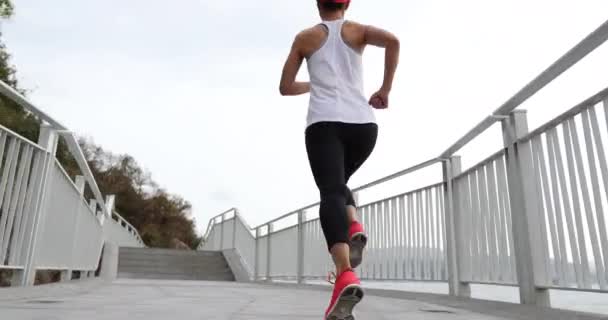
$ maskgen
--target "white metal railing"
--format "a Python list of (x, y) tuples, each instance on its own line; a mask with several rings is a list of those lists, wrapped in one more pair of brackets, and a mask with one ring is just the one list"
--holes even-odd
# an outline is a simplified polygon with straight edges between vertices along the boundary
[[(516, 108), (608, 40), (608, 25), (607, 21), (436, 158), (369, 183), (353, 190), (358, 195), (372, 188), (441, 163), (443, 179), (440, 183), (360, 206), (358, 212), (370, 236), (364, 262), (359, 269), (361, 279), (435, 281), (448, 281), (451, 295), (470, 297), (470, 283), (480, 283), (519, 287), (521, 303), (550, 306), (548, 289), (576, 290), (608, 293), (608, 227), (605, 215), (608, 204), (608, 165), (605, 152), (608, 139), (608, 88), (530, 133), (525, 112)], [(294, 279), (300, 283), (308, 279), (323, 278), (332, 267), (318, 219), (308, 219), (308, 213), (317, 209), (319, 204), (315, 203), (244, 231), (252, 243), (227, 241), (233, 234), (231, 221), (246, 227), (239, 214), (234, 220), (227, 218), (227, 213), (211, 218), (201, 250), (219, 250), (235, 247), (249, 256), (245, 259), (255, 267), (252, 276), (255, 280)], [(502, 126), (504, 145), (495, 147), (499, 151), (463, 173), (457, 152), (498, 121)], [(604, 117), (598, 117), (601, 107)]]
[[(108, 201), (104, 200), (75, 136), (63, 126), (35, 107), (6, 84), (0, 82), (0, 93), (5, 98), (12, 100), (45, 122), (41, 126), (38, 143), (34, 143), (0, 125), (0, 268), (13, 270), (12, 285), (33, 285), (37, 270), (57, 270), (62, 272), (62, 280), (70, 280), (72, 271), (91, 273), (97, 269), (104, 241), (110, 241), (122, 246), (144, 246), (135, 228), (116, 214), (117, 220), (109, 219), (113, 204), (113, 197), (109, 196)], [(55, 154), (60, 136), (64, 138), (83, 175), (78, 177), (73, 182), (57, 161)], [(86, 183), (94, 193), (95, 199), (89, 202), (83, 197)]]
[(121, 216), (117, 212), (113, 211), (112, 215), (112, 219), (106, 220), (106, 221), (103, 227), (106, 239), (110, 240), (114, 242), (120, 247), (143, 247), (145, 246), (137, 230), (128, 222)]
[(461, 274), (461, 279), (467, 282), (517, 284), (514, 250), (513, 234), (507, 178), (505, 150), (501, 151), (455, 178), (455, 194), (459, 195), (455, 203), (458, 208), (458, 232), (463, 235), (464, 245), (458, 255), (463, 264), (466, 273)]
[[(198, 250), (213, 250), (217, 251), (227, 249), (236, 249), (240, 255), (251, 278), (253, 279), (253, 275), (256, 256), (256, 239), (250, 231), (251, 229), (248, 224), (244, 221), (236, 209), (231, 209), (211, 219), (210, 224), (204, 237), (205, 241), (199, 246)], [(216, 228), (213, 226), (219, 226)]]
[(608, 290), (606, 269), (608, 268), (608, 232), (606, 216), (608, 195), (608, 166), (606, 160), (606, 138), (608, 134), (608, 89), (604, 91), (545, 125), (520, 141), (522, 147), (531, 149), (531, 161), (534, 167), (534, 177), (539, 218), (544, 222), (541, 231), (542, 248), (544, 249), (547, 286), (554, 287), (574, 287), (584, 289)]

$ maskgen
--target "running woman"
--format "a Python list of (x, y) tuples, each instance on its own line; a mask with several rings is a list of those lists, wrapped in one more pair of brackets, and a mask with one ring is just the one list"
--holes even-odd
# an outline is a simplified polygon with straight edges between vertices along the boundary
[[(357, 219), (355, 199), (347, 184), (350, 178), (370, 155), (376, 143), (378, 128), (372, 108), (385, 109), (389, 104), (389, 96), (398, 62), (400, 44), (398, 39), (391, 33), (375, 27), (344, 20), (345, 12), (349, 8), (350, 0), (316, 0), (322, 23), (301, 32), (296, 36), (284, 67), (280, 84), (280, 94), (285, 95), (298, 95), (310, 93), (310, 98), (305, 141), (311, 169), (320, 193), (320, 221), (328, 247), (336, 267), (336, 280), (330, 303), (325, 314), (325, 320), (351, 320), (353, 307), (364, 297), (359, 279), (353, 269), (360, 265), (367, 238), (363, 227)], [(364, 95), (362, 61), (362, 53), (367, 45), (385, 48), (384, 80), (380, 89), (368, 100)], [(310, 82), (296, 82), (296, 75), (306, 58)]]

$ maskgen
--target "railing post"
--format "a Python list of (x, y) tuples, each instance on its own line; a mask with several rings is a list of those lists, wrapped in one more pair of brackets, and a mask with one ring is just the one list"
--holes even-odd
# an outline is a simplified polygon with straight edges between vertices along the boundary
[(534, 179), (534, 169), (532, 153), (529, 143), (520, 144), (516, 141), (528, 133), (528, 128), (525, 110), (515, 110), (502, 123), (504, 144), (507, 149), (506, 155), (512, 222), (512, 227), (517, 274), (521, 303), (550, 307), (550, 298), (548, 290), (537, 287), (546, 283), (547, 277), (544, 265), (541, 243), (542, 218), (540, 220), (538, 200)]
[(445, 221), (446, 239), (445, 244), (446, 248), (449, 287), (449, 295), (468, 298), (471, 298), (471, 289), (469, 284), (462, 281), (461, 275), (464, 270), (464, 266), (462, 262), (463, 255), (464, 241), (463, 236), (459, 227), (459, 220), (462, 214), (458, 205), (458, 199), (459, 195), (454, 185), (454, 177), (458, 176), (461, 172), (461, 157), (455, 156), (443, 162), (444, 192), (445, 214)]
[(298, 214), (298, 225), (297, 229), (298, 233), (297, 252), (297, 284), (304, 284), (304, 229), (303, 229), (306, 216), (306, 212), (301, 210)]
[(224, 227), (225, 217), (225, 212), (221, 217), (220, 237), (220, 246), (219, 250), (223, 250), (224, 248), (224, 233), (225, 225)]
[(259, 226), (256, 230), (255, 237), (255, 252), (254, 273), (254, 281), (258, 281), (260, 277), (260, 273), (259, 266), (260, 262), (259, 247), (259, 240), (261, 233)]
[(237, 224), (237, 220), (238, 210), (236, 209), (234, 209), (233, 225), (232, 242), (232, 249), (236, 249), (236, 238)]
[(112, 216), (115, 208), (115, 195), (107, 195), (105, 201), (106, 207), (104, 211), (102, 211), (101, 219), (100, 221), (102, 225), (104, 224), (106, 219), (108, 219), (112, 220)]
[(271, 247), (271, 236), (273, 231), (273, 227), (272, 223), (271, 223), (267, 225), (267, 256), (266, 277), (266, 281), (270, 282), (271, 280), (271, 254), (272, 256)]
[(33, 213), (32, 226), (27, 237), (25, 249), (26, 253), (23, 271), (13, 277), (13, 281), (23, 286), (33, 285), (35, 280), (36, 268), (36, 253), (39, 236), (44, 230), (43, 226), (46, 213), (46, 206), (49, 196), (49, 192), (47, 192), (52, 180), (52, 167), (54, 163), (58, 142), (58, 135), (56, 130), (51, 126), (47, 124), (41, 124), (38, 143), (46, 152), (41, 155), (40, 166), (32, 182), (38, 185), (36, 196), (32, 207)]

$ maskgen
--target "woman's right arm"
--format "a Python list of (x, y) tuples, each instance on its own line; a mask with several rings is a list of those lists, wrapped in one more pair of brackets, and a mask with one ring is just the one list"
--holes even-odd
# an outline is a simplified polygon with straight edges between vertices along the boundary
[(307, 82), (297, 82), (296, 79), (297, 74), (304, 60), (304, 56), (300, 47), (301, 39), (301, 35), (298, 35), (295, 39), (283, 69), (279, 89), (281, 95), (286, 96), (300, 95), (310, 92), (310, 84)]
[[(385, 58), (384, 79), (381, 88), (370, 98), (370, 104), (377, 108), (384, 108), (388, 107), (388, 98), (391, 91), (396, 70), (399, 62), (400, 42), (398, 38), (390, 32), (371, 26), (367, 26), (365, 30), (364, 42), (367, 44), (383, 48), (385, 48)], [(376, 98), (380, 100), (382, 104), (373, 103)]]

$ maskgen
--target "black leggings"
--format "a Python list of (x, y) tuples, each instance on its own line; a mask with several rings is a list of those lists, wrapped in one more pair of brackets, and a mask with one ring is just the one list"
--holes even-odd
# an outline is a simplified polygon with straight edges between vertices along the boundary
[(329, 250), (337, 243), (349, 243), (348, 234), (349, 226), (346, 205), (356, 206), (352, 193), (346, 185), (350, 178), (369, 156), (374, 148), (378, 133), (378, 127), (375, 123), (361, 124), (351, 124), (336, 122), (321, 122), (310, 125), (306, 130), (306, 145), (309, 161), (316, 184), (319, 188), (321, 201), (320, 208), (320, 220)]

